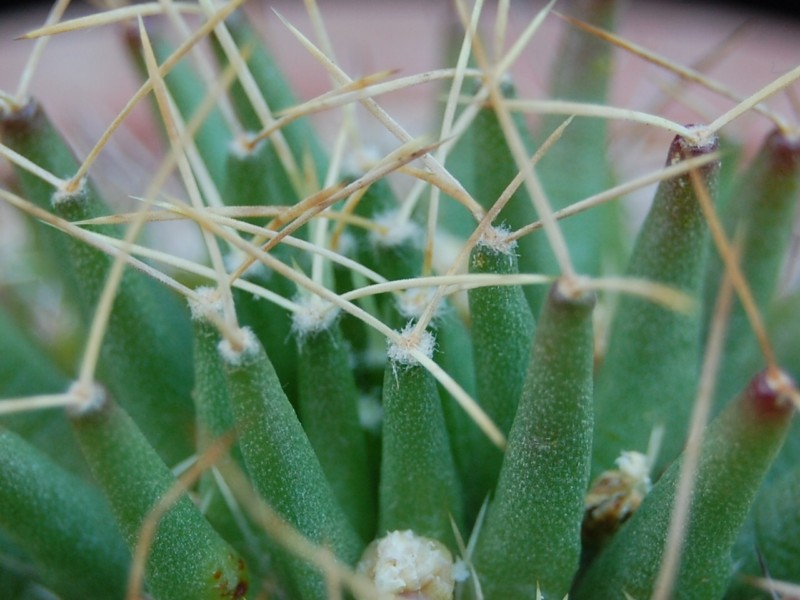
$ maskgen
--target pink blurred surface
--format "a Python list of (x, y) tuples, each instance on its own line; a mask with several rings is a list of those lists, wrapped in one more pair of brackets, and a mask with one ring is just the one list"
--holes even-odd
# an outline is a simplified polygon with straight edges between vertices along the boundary
[[(716, 46), (741, 24), (748, 22), (726, 57), (709, 73), (746, 96), (773, 79), (800, 64), (800, 33), (797, 23), (726, 10), (655, 2), (629, 3), (620, 18), (621, 34), (682, 64), (691, 64)], [(393, 3), (337, 2), (321, 0), (320, 6), (340, 65), (353, 77), (387, 69), (398, 69), (402, 75), (441, 67), (445, 32), (455, 24), (450, 2), (430, 3), (413, 2)], [(120, 29), (111, 25), (87, 31), (67, 33), (52, 39), (35, 74), (31, 93), (40, 98), (52, 117), (69, 130), (100, 114), (115, 112), (136, 89), (136, 79), (119, 37)], [(314, 40), (314, 32), (301, 2), (281, 1), (248, 3), (248, 11), (259, 17), (259, 26), (301, 98), (308, 98), (328, 90), (331, 83), (325, 73), (271, 12), (273, 7)], [(660, 92), (655, 86), (675, 79), (638, 58), (619, 52), (612, 102), (617, 105), (641, 109), (653, 108)], [(543, 98), (549, 76), (549, 65), (565, 24), (551, 16), (512, 70), (523, 97)], [(0, 90), (14, 91), (33, 42), (13, 39), (40, 24), (46, 15), (22, 11), (17, 17), (5, 16), (0, 22)], [(409, 128), (419, 127), (429, 100), (439, 91), (432, 84), (383, 97), (381, 102)], [(712, 118), (731, 106), (730, 102), (693, 89), (688, 96)], [(514, 8), (507, 38), (512, 40), (534, 13), (534, 7)], [(770, 125), (759, 116), (747, 115), (737, 125), (743, 135), (766, 130)], [(700, 120), (702, 115), (673, 103), (663, 114), (679, 120)], [(786, 115), (792, 112), (783, 94), (769, 103)], [(492, 24), (493, 12), (489, 8), (484, 23)]]
[[(708, 73), (745, 97), (800, 64), (800, 27), (794, 22), (695, 4), (676, 6), (667, 2), (628, 2), (619, 19), (620, 34), (683, 65), (690, 65), (710, 52), (743, 25), (727, 53)], [(139, 82), (121, 40), (121, 26), (105, 26), (96, 29), (59, 35), (50, 41), (36, 70), (30, 89), (81, 155), (86, 153), (135, 90)], [(405, 75), (442, 67), (447, 32), (459, 28), (450, 2), (369, 2), (320, 0), (319, 4), (339, 64), (352, 78), (391, 69)], [(693, 86), (681, 92), (687, 104), (675, 101), (663, 105), (663, 86), (675, 83), (676, 77), (618, 49), (611, 101), (616, 106), (653, 111), (680, 122), (706, 123), (729, 109), (733, 103)], [(272, 12), (274, 8), (314, 41), (317, 37), (302, 2), (286, 0), (263, 2), (253, 0), (247, 7), (301, 99), (309, 99), (330, 89), (331, 83), (326, 73)], [(160, 139), (150, 117), (149, 106), (144, 102), (117, 135), (92, 172), (101, 178), (107, 168), (123, 169), (115, 179), (139, 179), (157, 167), (157, 156), (151, 151)], [(511, 70), (522, 97), (538, 99), (546, 98), (551, 62), (566, 24), (551, 15)], [(630, 124), (612, 123), (610, 151), (623, 179), (660, 166), (671, 134), (641, 127), (632, 139)], [(46, 16), (42, 11), (7, 15), (0, 19), (0, 89), (13, 94), (34, 41), (13, 39), (42, 24)], [(427, 84), (379, 97), (380, 104), (413, 135), (437, 132), (434, 101), (443, 89), (435, 84)], [(726, 134), (745, 143), (751, 153), (773, 125), (766, 119), (751, 112), (725, 128)], [(388, 153), (397, 143), (373, 118), (363, 112), (359, 114), (363, 140)], [(519, 34), (543, 3), (515, 5), (508, 27), (507, 44)], [(793, 124), (799, 120), (785, 92), (766, 102)], [(331, 140), (339, 123), (335, 112), (314, 119), (325, 137)], [(481, 34), (490, 41), (494, 19), (493, 5), (487, 9)]]

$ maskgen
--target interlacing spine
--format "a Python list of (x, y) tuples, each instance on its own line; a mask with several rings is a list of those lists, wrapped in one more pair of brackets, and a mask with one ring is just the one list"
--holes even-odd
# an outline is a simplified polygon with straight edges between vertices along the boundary
[[(0, 200), (20, 215), (27, 235), (0, 286), (0, 594), (12, 600), (220, 599), (379, 600), (743, 599), (800, 596), (800, 425), (793, 416), (800, 401), (800, 294), (789, 275), (800, 264), (794, 232), (800, 184), (798, 128), (771, 108), (771, 97), (800, 77), (797, 67), (755, 93), (738, 91), (611, 33), (619, 9), (613, 0), (576, 0), (517, 19), (528, 9), (501, 2), (491, 11), (456, 0), (452, 66), (420, 74), (366, 61), (362, 78), (350, 77), (347, 52), (338, 60), (315, 1), (305, 2), (317, 43), (297, 27), (293, 5), (271, 19), (291, 37), (291, 53), (309, 53), (332, 83), (318, 98), (299, 98), (239, 1), (164, 2), (132, 5), (61, 23), (62, 1), (38, 37), (125, 21), (124, 42), (142, 86), (92, 151), (78, 159), (29, 90), (30, 66), (16, 93), (0, 90), (0, 154), (14, 173), (0, 184)], [(726, 98), (736, 106), (703, 124), (687, 125), (610, 101), (617, 47)], [(147, 97), (163, 130), (161, 166), (116, 200), (107, 192), (114, 173), (96, 161)], [(542, 27), (564, 25), (551, 78), (551, 100), (533, 95), (518, 62)], [(391, 113), (386, 95), (437, 84), (438, 120), (427, 132)], [(769, 121), (771, 130), (752, 159), (743, 160), (734, 121), (751, 110)], [(672, 140), (646, 174), (628, 179), (615, 158), (642, 151), (651, 133)], [(631, 227), (620, 199), (652, 184), (654, 197), (641, 227)], [(324, 143), (313, 125), (332, 113), (338, 128)], [(389, 132), (374, 150), (363, 126), (367, 119)], [(359, 41), (363, 32), (358, 18), (349, 31)]]

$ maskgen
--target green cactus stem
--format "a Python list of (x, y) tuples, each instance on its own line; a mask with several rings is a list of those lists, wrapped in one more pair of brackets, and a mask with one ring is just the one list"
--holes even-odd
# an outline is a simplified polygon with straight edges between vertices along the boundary
[[(59, 394), (67, 388), (69, 381), (49, 355), (4, 312), (0, 312), (0, 379), (3, 383), (4, 395), (13, 398), (42, 394)], [(56, 463), (71, 472), (84, 477), (89, 475), (85, 463), (62, 411), (45, 410), (4, 415), (0, 415), (0, 428), (5, 428), (21, 436), (25, 441), (34, 445)]]
[[(279, 67), (260, 37), (242, 14), (234, 13), (225, 23), (239, 51), (248, 51), (249, 57), (246, 61), (253, 78), (264, 101), (273, 113), (296, 105), (297, 101), (295, 95)], [(310, 124), (307, 119), (299, 119), (282, 128), (282, 132), (297, 164), (301, 167), (307, 164), (310, 158), (319, 182), (323, 181), (327, 170), (328, 158)], [(240, 82), (235, 82), (231, 90), (231, 97), (242, 123), (248, 131), (258, 131), (263, 127)], [(215, 40), (215, 53), (223, 66), (228, 64), (220, 44)]]
[[(99, 368), (101, 378), (106, 381), (116, 400), (126, 407), (156, 448), (169, 463), (177, 463), (191, 452), (191, 428), (187, 426), (191, 419), (192, 411), (190, 395), (191, 377), (190, 357), (180, 350), (190, 345), (190, 333), (186, 312), (166, 290), (141, 274), (128, 269), (124, 274), (104, 340)], [(3, 141), (44, 168), (68, 178), (76, 173), (78, 166), (70, 151), (36, 103), (32, 102), (2, 120)], [(100, 296), (112, 261), (108, 256), (78, 240), (54, 235), (47, 237), (54, 243), (45, 245), (51, 256), (55, 256), (63, 277), (74, 292), (73, 300), (87, 324)], [(20, 169), (19, 175), (30, 198), (38, 205), (69, 221), (78, 221), (108, 214), (108, 209), (89, 182), (83, 182), (76, 192), (56, 190), (49, 184)], [(119, 229), (113, 227), (102, 231), (119, 237)], [(141, 373), (150, 373), (143, 379)]]
[[(261, 345), (250, 330), (242, 328), (243, 346), (235, 349), (226, 339), (219, 346), (228, 386), (228, 392), (239, 442), (246, 466), (256, 490), (284, 519), (313, 542), (327, 544), (345, 563), (354, 564), (360, 555), (363, 545), (336, 499), (310, 442), (284, 392), (274, 370)], [(294, 559), (288, 558), (293, 565), (295, 583), (304, 598), (326, 598), (326, 585), (318, 572)]]
[[(736, 242), (742, 272), (748, 283), (756, 304), (765, 313), (776, 294), (785, 255), (790, 242), (794, 217), (797, 213), (797, 200), (800, 189), (800, 141), (792, 135), (775, 130), (767, 136), (749, 168), (739, 176), (740, 187), (736, 190), (726, 215), (729, 225), (728, 235)], [(727, 399), (746, 383), (747, 358), (757, 346), (750, 322), (738, 300), (730, 313), (722, 371), (728, 375), (720, 380), (716, 396), (717, 409), (721, 409)], [(713, 292), (719, 284), (723, 268), (716, 251), (712, 254), (706, 279), (706, 311), (711, 311)]]
[[(611, 467), (617, 456), (624, 450), (647, 451), (649, 439), (654, 428), (664, 426), (665, 433), (655, 472), (675, 458), (684, 442), (690, 409), (699, 375), (700, 340), (700, 311), (696, 308), (688, 315), (627, 295), (620, 300), (609, 334), (608, 350), (597, 376), (595, 398), (596, 422), (593, 457), (595, 475)], [(685, 292), (698, 301), (707, 248), (707, 229), (689, 174), (661, 182), (647, 218), (638, 236), (626, 275), (670, 285)], [(716, 139), (695, 143), (677, 136), (671, 144), (666, 163), (670, 165), (687, 158), (716, 151), (718, 144)], [(712, 194), (716, 188), (719, 165), (717, 161), (700, 168), (701, 179)]]
[[(132, 552), (137, 548), (141, 531), (148, 516), (177, 481), (127, 414), (107, 397), (103, 390), (96, 388), (85, 404), (70, 409), (70, 419), (93, 476), (105, 493), (121, 533)], [(148, 586), (157, 597), (189, 600), (243, 598), (249, 586), (249, 575), (243, 561), (232, 548), (208, 523), (185, 493), (161, 515), (147, 556), (145, 578)]]
[(294, 321), (299, 357), (299, 371), (304, 375), (299, 379), (298, 410), (300, 419), (336, 497), (350, 521), (363, 539), (371, 539), (375, 534), (376, 498), (367, 460), (366, 438), (359, 419), (358, 406), (359, 394), (353, 374), (348, 364), (349, 354), (337, 320), (337, 312), (324, 304), (310, 299), (304, 306), (305, 310), (295, 314)]
[(588, 483), (591, 447), (593, 338), (591, 319), (595, 296), (571, 288), (569, 281), (559, 280), (553, 286), (538, 322), (525, 384), (511, 430), (495, 494), (478, 539), (474, 559), (478, 577), (485, 599), (524, 599), (536, 597), (539, 589), (546, 599), (561, 599), (567, 594), (580, 559), (580, 516), (583, 512), (583, 497)]
[[(559, 140), (542, 158), (537, 169), (543, 186), (555, 209), (561, 209), (613, 185), (613, 175), (608, 163), (608, 123), (603, 119), (577, 116), (564, 132)], [(611, 46), (574, 26), (569, 26), (565, 30), (551, 70), (551, 94), (554, 99), (578, 101), (602, 105), (608, 103), (608, 91), (614, 70)], [(597, 274), (622, 267), (625, 249), (624, 216), (618, 203), (608, 203), (597, 209), (593, 214), (577, 216), (561, 224), (571, 251), (571, 256), (578, 271), (587, 274)], [(597, 27), (613, 30), (620, 3), (613, 0), (577, 0), (565, 7), (555, 7)], [(556, 273), (555, 258), (541, 235), (534, 237), (537, 244), (537, 272)], [(546, 115), (540, 129), (547, 136), (563, 122), (563, 115)]]
[[(289, 3), (264, 23), (244, 0), (135, 3), (29, 33), (84, 44), (117, 27), (144, 82), (97, 141), (84, 117), (116, 113), (127, 85), (122, 69), (100, 79), (114, 94), (87, 97), (85, 85), (40, 100), (66, 118), (92, 152), (78, 158), (30, 94), (77, 72), (40, 68), (55, 56), (84, 72), (100, 63), (74, 65), (74, 55), (36, 45), (15, 91), (0, 90), (0, 563), (0, 598), (12, 600), (230, 599), (331, 600), (629, 600), (761, 600), (771, 576), (798, 581), (800, 423), (791, 417), (800, 399), (791, 377), (800, 375), (798, 252), (792, 238), (799, 189), (797, 115), (781, 115), (775, 94), (800, 80), (799, 66), (754, 93), (748, 82), (716, 82), (708, 58), (689, 69), (610, 32), (620, 8), (616, 0), (561, 0), (537, 10), (510, 2), (456, 2), (448, 35), (459, 29), (452, 62), (422, 69), (412, 53), (384, 53), (397, 33), (412, 51), (424, 49), (417, 8), (380, 6), (398, 18), (370, 21), (374, 3), (361, 5), (346, 24), (347, 46), (340, 46), (345, 5), (327, 22), (319, 2)], [(622, 53), (682, 82), (647, 108), (621, 84), (651, 82), (615, 58)], [(680, 126), (661, 100), (705, 108), (704, 126)], [(668, 135), (673, 137), (664, 168), (637, 175)], [(647, 184), (658, 188), (639, 230), (637, 198)], [(740, 299), (712, 304), (725, 274)], [(745, 135), (751, 114), (768, 135), (760, 147)], [(716, 115), (712, 95), (734, 104)], [(150, 94), (158, 111), (133, 107)], [(280, 57), (290, 58), (296, 72), (281, 73)], [(147, 140), (153, 124), (164, 138)], [(142, 169), (160, 164), (152, 180)]]
[[(525, 372), (529, 363), (534, 330), (534, 319), (521, 286), (490, 286), (469, 290), (469, 303), (472, 320), (473, 360), (476, 382), (477, 398), (486, 413), (506, 436), (511, 428), (525, 379)], [(468, 476), (465, 481), (465, 493), (469, 491), (468, 502), (472, 510), (482, 504), (490, 490), (494, 489), (503, 453), (473, 425), (472, 446), (469, 450)], [(490, 229), (473, 249), (469, 265), (472, 273), (518, 274), (516, 244), (505, 239), (506, 234), (502, 230)]]
[[(437, 386), (431, 374), (419, 365), (407, 349), (395, 344), (390, 347), (383, 387), (384, 424), (383, 428), (378, 530), (381, 535), (388, 531), (409, 529), (420, 535), (440, 541), (454, 551), (456, 547), (452, 524), (463, 528), (463, 511), (460, 484), (457, 477)], [(422, 351), (429, 355), (433, 353), (434, 339), (430, 332), (425, 332), (419, 343)], [(410, 336), (411, 327), (404, 334)]]
[(0, 528), (32, 558), (43, 584), (68, 600), (77, 600), (107, 596), (118, 598), (123, 596), (127, 580), (128, 552), (120, 537), (107, 503), (97, 489), (61, 468), (38, 450), (10, 431), (0, 428)]
[[(674, 586), (674, 598), (719, 598), (728, 585), (731, 573), (731, 549), (760, 483), (781, 446), (794, 412), (786, 392), (792, 385), (783, 373), (764, 371), (755, 376), (745, 390), (708, 427), (702, 439), (699, 464), (695, 477), (690, 516), (684, 539), (679, 571)], [(626, 593), (635, 598), (650, 598), (661, 564), (681, 463), (678, 459), (664, 474), (636, 512), (592, 565), (571, 597), (577, 599), (618, 596)]]

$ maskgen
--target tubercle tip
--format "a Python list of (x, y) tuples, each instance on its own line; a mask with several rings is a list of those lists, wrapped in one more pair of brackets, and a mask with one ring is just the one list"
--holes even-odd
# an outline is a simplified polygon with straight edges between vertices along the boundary
[(784, 417), (792, 413), (797, 406), (800, 396), (796, 384), (792, 378), (778, 368), (772, 367), (760, 372), (751, 380), (747, 390), (747, 396), (756, 412), (759, 416), (768, 417)]
[(696, 156), (707, 154), (719, 150), (719, 137), (705, 126), (691, 124), (687, 124), (686, 129), (694, 134), (692, 137), (679, 135), (675, 136), (670, 147), (668, 155), (673, 162)]
[(74, 402), (67, 406), (67, 414), (72, 418), (78, 418), (96, 413), (104, 408), (108, 402), (108, 395), (105, 389), (98, 384), (94, 383), (87, 385), (83, 382), (77, 381), (69, 388), (69, 394), (75, 398)]
[(220, 354), (224, 361), (233, 367), (242, 367), (248, 357), (257, 353), (259, 345), (257, 338), (251, 329), (247, 327), (243, 327), (237, 332), (236, 339), (223, 338), (220, 342), (218, 348)]
[(553, 283), (550, 293), (554, 299), (568, 304), (579, 305), (583, 304), (593, 306), (596, 301), (596, 295), (586, 284), (586, 280), (579, 276), (572, 277), (562, 276)]

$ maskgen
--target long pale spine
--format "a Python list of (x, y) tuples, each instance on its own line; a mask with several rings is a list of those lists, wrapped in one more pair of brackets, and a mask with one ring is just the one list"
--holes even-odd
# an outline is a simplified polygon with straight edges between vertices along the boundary
[[(245, 140), (236, 140), (230, 145), (225, 170), (226, 175), (225, 202), (230, 205), (267, 206), (290, 205), (299, 200), (285, 174), (269, 141), (260, 142), (253, 150), (244, 146)], [(248, 292), (238, 289), (233, 291), (239, 321), (253, 330), (263, 344), (270, 340), (268, 355), (280, 378), (290, 399), (294, 401), (297, 397), (298, 359), (296, 348), (291, 339), (291, 317), (284, 308)], [(265, 265), (258, 263), (244, 274), (243, 278), (285, 298), (293, 296), (296, 292), (295, 284)], [(270, 251), (271, 256), (285, 263), (305, 264), (304, 256), (282, 244)], [(232, 263), (249, 258), (243, 254), (234, 252), (229, 255)], [(302, 238), (305, 234), (305, 227), (294, 234)], [(265, 220), (261, 225), (266, 226), (269, 221)]]
[[(297, 101), (283, 74), (257, 34), (242, 15), (236, 13), (226, 22), (230, 32), (239, 49), (250, 54), (247, 62), (259, 91), (273, 113), (296, 105)], [(300, 119), (283, 127), (282, 131), (297, 164), (302, 167), (309, 158), (315, 167), (318, 180), (323, 182), (328, 159), (319, 142), (314, 131), (306, 119)], [(263, 126), (241, 86), (237, 81), (232, 88), (232, 99), (242, 122), (248, 129), (257, 130)], [(221, 48), (217, 47), (216, 51), (222, 65), (227, 62), (222, 56)]]
[[(225, 147), (231, 136), (231, 130), (217, 107), (204, 115), (194, 135), (194, 141), (205, 166), (218, 188), (224, 185), (225, 177)], [(200, 77), (194, 72), (188, 58), (184, 58), (167, 73), (164, 81), (185, 123), (190, 123), (196, 117), (207, 93), (207, 89)], [(160, 62), (165, 61), (175, 49), (164, 35), (153, 32), (153, 50)], [(141, 44), (137, 35), (128, 35), (128, 42), (134, 61), (144, 75), (148, 75), (145, 65), (141, 58)]]
[[(472, 187), (468, 190), (485, 209), (489, 210), (516, 176), (518, 171), (498, 118), (493, 107), (487, 106), (481, 109), (465, 135), (464, 142), (473, 145), (473, 150), (467, 154), (473, 161), (470, 167), (476, 174), (472, 181)], [(536, 212), (524, 184), (518, 188), (495, 220), (499, 224), (507, 225), (513, 228), (519, 228), (537, 220)], [(520, 270), (524, 272), (540, 272), (540, 262), (538, 258), (537, 242), (533, 236), (529, 235), (519, 239), (519, 252)], [(534, 144), (522, 115), (514, 113), (513, 123), (532, 155)], [(543, 300), (541, 291), (529, 285), (525, 290), (526, 296), (534, 310), (538, 310)], [(511, 82), (504, 82), (501, 89), (504, 97), (511, 99), (516, 98), (516, 89)]]

